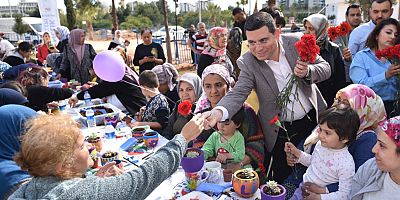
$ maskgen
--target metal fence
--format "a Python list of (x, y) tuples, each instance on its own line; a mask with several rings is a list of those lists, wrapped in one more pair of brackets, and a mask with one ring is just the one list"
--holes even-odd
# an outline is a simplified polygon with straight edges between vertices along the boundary
[[(188, 45), (187, 42), (188, 38), (188, 34), (186, 33), (178, 33), (176, 34), (170, 35), (171, 39), (170, 45), (171, 47), (173, 61), (175, 64), (186, 63), (193, 63), (193, 61), (191, 55), (191, 50)], [(164, 41), (162, 45), (164, 49), (165, 54), (166, 52), (166, 46)]]

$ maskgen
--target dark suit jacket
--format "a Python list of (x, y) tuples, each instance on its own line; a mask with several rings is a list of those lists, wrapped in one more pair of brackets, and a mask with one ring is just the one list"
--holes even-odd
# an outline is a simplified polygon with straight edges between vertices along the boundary
[[(279, 114), (280, 115), (282, 111), (276, 103), (276, 98), (279, 93), (279, 91), (273, 72), (269, 66), (265, 61), (260, 61), (249, 52), (247, 52), (238, 59), (237, 63), (241, 71), (237, 82), (232, 90), (224, 97), (220, 101), (217, 105), (228, 109), (229, 117), (230, 118), (236, 113), (253, 89), (256, 91), (259, 102), (259, 109), (258, 113), (263, 129), (266, 148), (271, 153), (277, 138), (279, 128), (276, 126), (272, 126), (268, 123), (273, 117)], [(318, 56), (314, 64), (309, 64), (311, 79), (310, 81), (302, 80), (299, 85), (299, 89), (302, 90), (309, 101), (318, 113), (326, 109), (326, 103), (315, 84), (329, 78), (331, 74), (330, 67), (328, 63)], [(299, 40), (301, 35), (297, 34), (287, 34), (282, 36), (282, 45), (285, 51), (286, 58), (291, 68), (294, 69), (298, 55), (298, 54), (294, 47), (295, 42)]]

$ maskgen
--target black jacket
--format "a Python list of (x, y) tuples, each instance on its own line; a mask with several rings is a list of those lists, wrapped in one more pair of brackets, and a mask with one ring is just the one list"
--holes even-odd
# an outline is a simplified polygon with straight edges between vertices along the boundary
[(32, 108), (33, 110), (37, 111), (41, 110), (42, 111), (47, 112), (47, 105), (45, 104), (55, 101), (63, 100), (71, 97), (73, 93), (73, 91), (69, 89), (57, 88), (51, 88), (44, 86), (40, 86), (32, 85), (34, 86), (30, 86), (26, 87), (28, 94), (28, 101), (29, 99), (28, 107)]

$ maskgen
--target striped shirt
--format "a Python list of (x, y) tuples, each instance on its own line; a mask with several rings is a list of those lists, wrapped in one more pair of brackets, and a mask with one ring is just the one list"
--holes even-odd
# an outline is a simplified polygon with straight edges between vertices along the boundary
[(195, 42), (196, 50), (197, 52), (196, 53), (200, 54), (204, 49), (204, 44), (206, 43), (208, 35), (207, 33), (203, 34), (202, 34), (198, 32), (199, 33), (194, 34), (191, 39), (192, 42)]

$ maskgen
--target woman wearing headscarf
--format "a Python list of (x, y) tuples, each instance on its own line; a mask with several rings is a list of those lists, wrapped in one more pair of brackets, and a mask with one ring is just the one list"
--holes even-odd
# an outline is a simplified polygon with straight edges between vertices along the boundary
[[(202, 89), (201, 78), (197, 74), (193, 73), (187, 73), (182, 75), (179, 81), (178, 80), (177, 88), (180, 100), (176, 102), (175, 106), (172, 111), (168, 121), (168, 126), (164, 130), (162, 134), (165, 137), (170, 140), (177, 134), (181, 132), (183, 126), (189, 121), (190, 121), (193, 116), (194, 108), (195, 110), (197, 100), (198, 100), (202, 93)], [(189, 100), (192, 105), (192, 111), (186, 116), (181, 115), (183, 114), (178, 113), (178, 105), (185, 100)]]
[(124, 45), (124, 41), (125, 42), (123, 38), (121, 36), (121, 32), (120, 30), (116, 30), (114, 34), (114, 38), (113, 39), (110, 43), (108, 49), (109, 50), (111, 50), (118, 46), (120, 46)]
[[(103, 81), (87, 90), (83, 91), (74, 96), (70, 98), (69, 102), (73, 107), (77, 101), (84, 99), (84, 92), (88, 91), (92, 99), (93, 98), (98, 98), (107, 97), (107, 101), (115, 106), (121, 110), (121, 111), (130, 113), (132, 115), (139, 111), (141, 107), (146, 105), (147, 102), (138, 85), (138, 76), (132, 69), (125, 65), (125, 73), (122, 79), (122, 81), (114, 82)], [(127, 65), (127, 60), (125, 52), (123, 48), (117, 48), (116, 50), (120, 53), (124, 60)]]
[[(260, 122), (253, 108), (249, 104), (245, 103), (243, 104), (244, 112), (244, 121), (238, 129), (242, 134), (245, 140), (245, 147), (246, 147), (244, 159), (239, 163), (231, 163), (233, 169), (239, 169), (245, 165), (251, 164), (254, 169), (259, 168), (261, 173), (265, 175), (264, 160), (264, 136)], [(222, 99), (231, 88), (232, 79), (229, 72), (223, 65), (218, 64), (214, 64), (207, 67), (203, 72), (202, 78), (203, 94), (197, 102), (196, 108), (194, 113), (202, 113), (210, 110), (216, 106), (218, 102)], [(197, 148), (201, 148), (210, 135), (215, 131), (210, 129), (202, 132), (194, 141), (191, 145)]]
[(62, 53), (63, 53), (64, 49), (68, 44), (69, 36), (70, 36), (70, 32), (68, 28), (64, 26), (57, 26), (54, 30), (56, 36), (59, 40), (59, 41), (56, 47), (59, 52)]
[[(386, 119), (386, 114), (384, 104), (380, 96), (379, 96), (370, 88), (364, 85), (358, 84), (352, 84), (338, 91), (336, 95), (336, 102), (345, 101), (349, 102), (352, 109), (355, 109), (360, 119), (360, 126), (357, 134), (356, 141), (349, 145), (348, 149), (354, 160), (355, 165), (356, 172), (361, 165), (374, 156), (372, 149), (377, 139), (376, 134), (376, 130), (380, 124), (382, 124)], [(308, 153), (312, 152), (314, 145), (318, 142), (317, 131), (314, 130), (312, 134), (305, 140), (304, 147), (304, 151)], [(305, 171), (299, 169), (299, 174), (297, 174), (298, 179), (294, 181), (293, 176), (286, 180), (286, 188), (293, 187), (288, 185), (298, 185), (297, 181), (301, 181), (302, 175)], [(338, 184), (331, 184), (327, 189), (331, 192), (338, 190)]]
[(230, 76), (236, 77), (233, 70), (233, 66), (229, 58), (226, 54), (226, 50), (228, 35), (227, 29), (222, 27), (215, 27), (210, 30), (208, 37), (208, 42), (204, 48), (200, 56), (197, 70), (197, 74), (201, 77), (205, 68), (213, 63), (217, 63), (222, 65), (226, 67), (230, 74)]
[(96, 55), (96, 53), (91, 44), (84, 44), (86, 35), (83, 29), (75, 29), (71, 31), (69, 40), (68, 45), (63, 53), (63, 58), (61, 70), (61, 77), (73, 79), (83, 84), (88, 82), (92, 80), (91, 72), (92, 70), (92, 64), (93, 60)]
[(21, 184), (26, 182), (30, 180), (30, 176), (27, 171), (23, 171), (13, 160), (15, 153), (19, 151), (20, 145), (20, 136), (22, 135), (24, 124), (27, 120), (37, 115), (37, 113), (33, 110), (27, 107), (19, 105), (5, 105), (0, 107), (0, 175), (0, 182), (2, 186), (0, 188), (0, 199), (7, 199)]
[(168, 102), (170, 110), (171, 113), (174, 107), (175, 107), (175, 103), (180, 99), (178, 94), (177, 83), (176, 85), (179, 75), (179, 74), (175, 67), (172, 64), (168, 63), (163, 63), (165, 64), (155, 66), (152, 70), (155, 74), (156, 72), (159, 82), (159, 90), (163, 95), (167, 97)]
[(340, 89), (346, 86), (346, 81), (344, 64), (342, 55), (338, 45), (334, 43), (329, 41), (327, 30), (329, 26), (328, 20), (325, 15), (319, 14), (312, 14), (303, 20), (303, 24), (305, 28), (305, 34), (312, 34), (316, 37), (318, 45), (320, 49), (320, 54), (323, 59), (328, 62), (331, 68), (331, 74), (330, 78), (324, 81), (317, 84), (319, 90), (327, 103), (328, 107), (332, 105), (335, 97), (336, 92)]
[(15, 104), (24, 105), (28, 103), (28, 102), (27, 98), (17, 91), (9, 88), (0, 88), (0, 106), (11, 104)]

